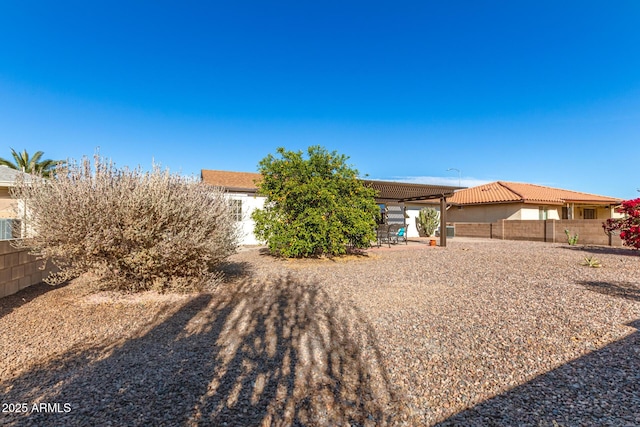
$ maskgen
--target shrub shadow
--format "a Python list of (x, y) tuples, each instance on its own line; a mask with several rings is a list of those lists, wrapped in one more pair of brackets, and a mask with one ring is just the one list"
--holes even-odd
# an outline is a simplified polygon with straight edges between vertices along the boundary
[(399, 400), (381, 364), (375, 337), (359, 313), (335, 304), (314, 283), (302, 283), (286, 276), (266, 282), (243, 280), (226, 284), (213, 292), (196, 296), (164, 320), (148, 325), (139, 335), (120, 343), (107, 342), (91, 348), (69, 352), (0, 386), (5, 402), (69, 402), (72, 410), (67, 413), (2, 414), (7, 425), (180, 425), (199, 426), (236, 425), (259, 426), (390, 425), (401, 415)]
[(593, 281), (580, 281), (579, 284), (591, 291), (624, 299), (640, 302), (640, 284), (634, 284), (630, 282), (615, 282)]
[(352, 259), (365, 259), (370, 258), (368, 251), (371, 247), (365, 249), (357, 248), (351, 248), (347, 247), (345, 254), (337, 255), (328, 255), (328, 254), (291, 257), (290, 258), (271, 253), (268, 248), (263, 248), (259, 250), (259, 254), (264, 257), (269, 258), (275, 261), (280, 261), (284, 262), (291, 261), (307, 262), (322, 261), (340, 261)]
[[(627, 337), (561, 366), (526, 383), (459, 413), (438, 424), (438, 426), (571, 426), (596, 425), (640, 425), (640, 414), (637, 409), (640, 397), (640, 332), (635, 331)], [(637, 329), (640, 327), (640, 319), (627, 325)]]
[(582, 251), (600, 255), (604, 254), (611, 255), (640, 256), (640, 251), (627, 247), (594, 246), (587, 245), (583, 246), (575, 245), (577, 246), (559, 246), (561, 249), (577, 251)]
[(23, 289), (16, 293), (0, 298), (0, 319), (13, 311), (26, 304), (51, 291), (62, 288), (68, 285), (70, 282), (69, 281), (56, 285), (50, 285), (42, 282), (35, 284)]
[(223, 282), (231, 282), (235, 281), (249, 277), (253, 274), (253, 269), (252, 264), (244, 261), (240, 262), (230, 262), (228, 261), (221, 264), (214, 269), (215, 272), (221, 273), (221, 278)]

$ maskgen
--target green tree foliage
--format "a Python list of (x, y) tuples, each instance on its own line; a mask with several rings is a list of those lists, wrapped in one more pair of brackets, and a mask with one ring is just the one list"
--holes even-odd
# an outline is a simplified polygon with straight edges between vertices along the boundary
[(346, 163), (348, 157), (325, 149), (319, 146), (312, 146), (307, 149), (308, 158), (303, 158), (303, 152), (287, 151), (283, 148), (277, 148), (278, 158), (270, 154), (258, 164), (263, 179), (259, 185), (259, 194), (267, 197), (264, 209), (254, 211), (252, 217), (255, 222), (255, 234), (258, 239), (266, 242), (272, 254), (287, 257), (301, 257), (344, 254), (348, 243), (357, 248), (366, 248), (375, 237), (374, 229), (380, 209), (375, 202), (375, 190), (367, 187), (358, 178), (358, 171)]
[(31, 158), (25, 149), (20, 154), (11, 147), (11, 153), (14, 161), (11, 161), (0, 157), (0, 165), (4, 165), (16, 170), (19, 170), (31, 174), (37, 174), (49, 179), (56, 167), (64, 163), (64, 161), (47, 159), (41, 160), (45, 152), (37, 151)]

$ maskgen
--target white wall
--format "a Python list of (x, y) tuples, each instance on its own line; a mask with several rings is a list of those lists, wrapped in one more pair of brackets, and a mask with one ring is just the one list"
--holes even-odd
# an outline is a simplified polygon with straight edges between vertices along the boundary
[[(421, 209), (426, 207), (435, 209), (436, 211), (440, 212), (440, 206), (434, 204), (426, 206), (425, 204), (419, 205), (412, 205), (406, 204), (406, 213), (410, 216), (406, 219), (408, 226), (408, 237), (419, 237), (419, 233), (416, 226), (416, 219), (418, 216)], [(452, 210), (450, 209), (446, 212), (448, 213)]]
[[(236, 193), (228, 193), (229, 198), (242, 201), (242, 214), (243, 220), (237, 224), (241, 235), (240, 242), (241, 245), (256, 245), (262, 243), (257, 241), (253, 233), (254, 229), (254, 223), (251, 217), (251, 213), (256, 209), (263, 209), (266, 198), (258, 196)], [(409, 216), (406, 220), (409, 227), (408, 233), (408, 237), (420, 237), (415, 224), (415, 219), (418, 215), (420, 209), (426, 207), (423, 203), (422, 205), (406, 205), (406, 212)], [(431, 205), (427, 207), (432, 207), (439, 212), (439, 205)]]
[(538, 220), (540, 219), (539, 208), (538, 206), (523, 206), (520, 211), (520, 218), (518, 219), (525, 220)]
[(257, 241), (254, 235), (254, 223), (251, 217), (251, 213), (256, 209), (263, 209), (266, 198), (259, 196), (235, 193), (228, 193), (229, 199), (240, 200), (242, 203), (242, 221), (238, 222), (237, 224), (239, 228), (240, 236), (240, 245), (256, 245), (262, 243)]

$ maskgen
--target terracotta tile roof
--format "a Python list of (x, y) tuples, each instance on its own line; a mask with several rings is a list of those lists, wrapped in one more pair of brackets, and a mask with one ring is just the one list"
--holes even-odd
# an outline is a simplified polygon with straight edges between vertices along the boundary
[(540, 203), (561, 205), (567, 203), (580, 203), (601, 204), (605, 205), (610, 204), (616, 204), (621, 203), (622, 199), (543, 186), (532, 184), (497, 181), (495, 182), (470, 188), (456, 192), (448, 201), (453, 204), (463, 205), (468, 204), (483, 204), (517, 202), (530, 203)]
[(261, 181), (261, 174), (257, 173), (213, 170), (203, 170), (201, 172), (201, 177), (202, 181), (208, 184), (223, 187), (230, 190), (236, 189), (236, 190), (240, 189), (253, 191), (257, 190), (256, 182)]

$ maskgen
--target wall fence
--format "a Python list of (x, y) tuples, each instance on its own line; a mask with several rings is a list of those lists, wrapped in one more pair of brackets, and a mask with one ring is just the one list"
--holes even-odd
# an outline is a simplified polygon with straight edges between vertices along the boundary
[(465, 237), (476, 237), (509, 240), (525, 240), (558, 243), (567, 243), (566, 229), (572, 235), (578, 234), (578, 244), (587, 244), (609, 246), (622, 246), (622, 241), (618, 235), (607, 235), (602, 228), (603, 220), (500, 220), (492, 223), (478, 223), (458, 222), (454, 223), (456, 236)]
[(43, 270), (44, 260), (37, 261), (34, 255), (30, 255), (28, 250), (13, 248), (11, 240), (2, 240), (0, 243), (0, 298), (6, 296), (13, 294), (27, 287), (41, 282), (48, 272)]

